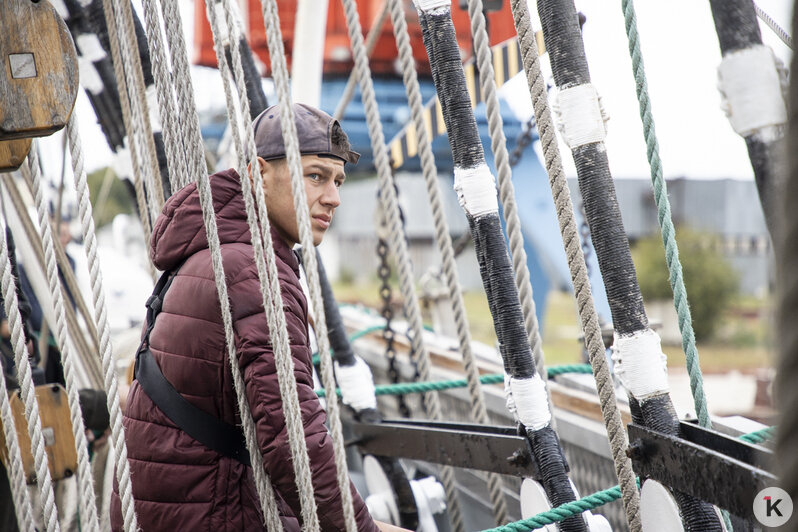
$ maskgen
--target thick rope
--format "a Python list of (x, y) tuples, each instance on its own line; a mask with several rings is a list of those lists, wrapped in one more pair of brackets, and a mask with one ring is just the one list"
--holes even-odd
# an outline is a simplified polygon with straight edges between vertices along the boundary
[[(467, 380), (473, 418), (479, 424), (490, 424), (479, 378), (479, 372), (471, 346), (471, 336), (458, 276), (456, 263), (448, 225), (446, 219), (437, 176), (437, 171), (424, 119), (423, 105), (408, 33), (403, 3), (397, 0), (388, 0), (393, 27), (413, 122), (418, 138), (420, 160), (432, 212), (437, 247), (442, 257), (442, 269), (445, 277), (457, 333), (459, 347), (462, 357)], [(494, 517), (498, 525), (507, 521), (507, 507), (503, 492), (503, 482), (498, 474), (489, 473), (487, 479)]]
[[(42, 434), (39, 414), (31, 379), (31, 369), (24, 337), (13, 275), (4, 228), (0, 227), (0, 264), (2, 268), (2, 296), (11, 331), (15, 354), (15, 362), (21, 388), (21, 396), (26, 406), (26, 415), (36, 470), (39, 474), (38, 483), (41, 499), (44, 503), (44, 512), (45, 522), (48, 530), (57, 530), (58, 526), (54, 503), (54, 499)], [(34, 532), (35, 525), (15, 423), (4, 376), (0, 376), (0, 411), (9, 461), (6, 465), (9, 477), (15, 511), (19, 528), (27, 532)], [(38, 434), (38, 438), (34, 439), (34, 433)]]
[[(301, 160), (290, 89), (287, 66), (278, 17), (267, 17), (267, 8), (276, 16), (277, 8), (273, 1), (263, 2), (266, 33), (271, 61), (271, 68), (279, 104), (283, 136), (291, 179), (292, 193), (302, 249), (303, 263), (315, 319), (314, 326), (320, 357), (321, 376), (325, 388), (330, 394), (327, 401), (328, 420), (332, 437), (338, 484), (341, 495), (345, 524), (349, 532), (356, 532), (357, 528), (346, 459), (346, 453), (337, 395), (332, 393), (335, 388), (335, 378), (320, 283), (316, 253), (311, 228)], [(244, 77), (242, 71), (237, 79), (240, 85)], [(249, 148), (254, 149), (254, 140)]]
[(76, 190), (78, 197), (79, 215), (84, 243), (84, 249), (88, 262), (94, 306), (94, 314), (100, 336), (100, 352), (104, 375), (104, 383), (107, 396), (107, 405), (110, 415), (111, 439), (116, 459), (116, 474), (121, 502), (121, 510), (126, 532), (133, 532), (138, 528), (134, 505), (127, 452), (113, 351), (111, 342), (105, 294), (97, 249), (97, 242), (84, 163), (83, 151), (77, 123), (73, 114), (68, 122), (66, 130), (68, 137)]
[[(414, 287), (414, 282), (407, 244), (403, 234), (398, 202), (391, 174), (391, 169), (365, 47), (357, 7), (355, 0), (342, 0), (355, 64), (356, 75), (359, 80), (363, 104), (365, 109), (371, 143), (380, 184), (380, 195), (391, 236), (392, 251), (397, 263), (401, 291), (403, 296), (405, 313), (412, 332), (411, 348), (416, 358), (419, 374), (423, 380), (430, 380), (430, 365), (429, 354), (422, 337), (423, 330), (418, 299)], [(447, 497), (449, 514), (454, 532), (462, 532), (464, 528), (456, 491), (453, 468), (444, 465), (441, 469), (441, 478)], [(430, 415), (434, 419), (440, 419), (441, 415), (439, 399), (434, 392), (425, 396)]]
[(120, 21), (122, 33), (118, 35), (122, 56), (125, 61), (125, 74), (127, 78), (127, 88), (134, 90), (130, 95), (131, 107), (133, 112), (134, 126), (138, 131), (142, 145), (148, 155), (149, 165), (145, 174), (145, 184), (149, 193), (148, 202), (151, 209), (153, 220), (157, 218), (164, 204), (164, 196), (160, 171), (146, 96), (146, 91), (141, 60), (139, 53), (131, 2), (127, 1), (121, 1), (113, 2), (115, 21)]
[(793, 49), (793, 42), (791, 36), (771, 17), (761, 8), (758, 4), (754, 3), (754, 7), (757, 15), (782, 41), (785, 44), (791, 49)]
[(480, 81), (481, 89), (485, 102), (492, 148), (497, 175), (500, 199), (507, 229), (515, 279), (530, 345), (538, 373), (542, 378), (546, 376), (543, 351), (526, 254), (512, 179), (512, 174), (501, 115), (493, 66), (493, 56), (490, 46), (482, 0), (468, 0), (468, 7)]
[[(238, 360), (235, 350), (235, 339), (225, 277), (221, 261), (221, 252), (216, 225), (209, 180), (205, 173), (199, 173), (197, 182), (201, 203), (208, 205), (203, 207), (203, 216), (209, 237), (209, 242), (224, 323), (229, 358), (232, 369), (239, 411), (244, 426), (245, 438), (253, 465), (253, 471), (262, 511), (268, 529), (281, 530), (282, 526), (273, 488), (263, 465), (263, 460), (257, 440), (256, 427), (246, 398), (245, 387), (238, 365)], [(220, 37), (221, 31), (213, 0), (206, 0), (206, 14), (211, 25), (217, 59), (223, 83), (230, 125), (236, 146), (241, 146), (240, 133), (234, 101), (230, 85), (230, 70), (225, 56), (224, 45)], [(249, 180), (245, 171), (241, 176), (242, 187), (248, 187), (242, 194), (245, 200), (253, 247), (256, 251), (256, 261), (260, 276), (261, 263), (258, 259), (257, 250), (261, 249), (262, 243), (257, 226), (252, 231), (253, 223), (250, 219), (251, 207), (251, 198), (249, 191)], [(270, 314), (269, 306), (263, 305), (268, 318)], [(270, 291), (262, 287), (262, 291), (270, 297)], [(239, 154), (239, 160), (247, 160)]]
[[(238, 91), (241, 122), (244, 128), (244, 137), (237, 146), (239, 170), (251, 234), (257, 235), (259, 230), (263, 239), (263, 245), (254, 246), (255, 259), (264, 296), (263, 302), (269, 327), (277, 341), (273, 341), (279, 383), (293, 463), (300, 499), (303, 526), (312, 530), (319, 527), (318, 513), (312, 481), (312, 475), (297, 390), (294, 363), (287, 331), (277, 267), (263, 188), (258, 180), (254, 188), (257, 204), (257, 216), (252, 201), (250, 182), (247, 176), (247, 160), (254, 175), (261, 175), (256, 148), (240, 51), (240, 30), (236, 15), (229, 0), (223, 0), (228, 35), (231, 36), (231, 55), (233, 59), (235, 87)], [(273, 18), (266, 18), (264, 5), (264, 19), (267, 24), (279, 21), (275, 5)], [(268, 270), (267, 276), (264, 261)]]
[(740, 439), (753, 444), (758, 444), (773, 439), (776, 433), (776, 426), (771, 426), (760, 430), (745, 434), (739, 437)]
[(72, 344), (67, 337), (64, 299), (60, 288), (52, 235), (47, 207), (42, 191), (40, 171), (36, 146), (34, 144), (28, 156), (28, 165), (31, 172), (32, 186), (38, 217), (39, 230), (44, 250), (49, 292), (55, 307), (57, 339), (62, 358), (70, 415), (78, 460), (78, 470), (79, 502), (81, 523), (85, 530), (99, 530), (93, 483), (88, 455), (88, 443), (86, 439), (79, 399), (75, 362), (76, 357)]
[(160, 17), (156, 0), (143, 0), (142, 4), (144, 9), (146, 33), (152, 61), (151, 61), (158, 105), (161, 115), (163, 137), (167, 163), (169, 181), (173, 192), (182, 187), (181, 180), (186, 174), (185, 151), (182, 141), (177, 129), (179, 119), (176, 111), (173, 92), (175, 76), (169, 71), (161, 30)]
[[(145, 243), (149, 243), (152, 229), (152, 223), (144, 189), (144, 177), (151, 167), (144, 164), (146, 150), (140, 152), (141, 147), (133, 125), (133, 117), (125, 73), (125, 58), (123, 58), (115, 19), (113, 13), (112, 0), (103, 0), (103, 10), (105, 15), (114, 70), (125, 129), (127, 135), (133, 170), (133, 179), (139, 216), (144, 230)], [(147, 262), (150, 273), (154, 279), (156, 271), (148, 252), (147, 255)]]
[(177, 99), (180, 137), (183, 141), (187, 159), (187, 174), (175, 176), (175, 181), (182, 187), (196, 180), (200, 174), (206, 174), (208, 170), (195, 101), (190, 72), (187, 49), (184, 37), (182, 21), (176, 2), (168, 0), (162, 0), (163, 17), (169, 48), (171, 61), (175, 82), (175, 91)]
[(623, 501), (628, 523), (632, 532), (641, 532), (642, 528), (639, 515), (640, 499), (630, 458), (625, 454), (628, 444), (628, 439), (617, 404), (613, 381), (607, 366), (604, 344), (592, 295), (584, 257), (581, 247), (574, 212), (554, 130), (543, 77), (538, 59), (537, 43), (531, 24), (527, 2), (523, 0), (511, 0), (514, 23), (519, 39), (524, 67), (532, 100), (546, 168), (549, 178), (577, 303), (580, 319), (591, 364), (595, 377), (598, 394), (612, 453), (615, 469), (623, 495)]
[(704, 393), (702, 375), (687, 295), (668, 195), (666, 182), (663, 176), (662, 165), (648, 91), (643, 59), (640, 44), (633, 0), (622, 0), (622, 5), (640, 112), (643, 127), (651, 178), (668, 269), (674, 304), (678, 316), (678, 320), (696, 413), (701, 427), (711, 428), (712, 424), (709, 416), (706, 397)]

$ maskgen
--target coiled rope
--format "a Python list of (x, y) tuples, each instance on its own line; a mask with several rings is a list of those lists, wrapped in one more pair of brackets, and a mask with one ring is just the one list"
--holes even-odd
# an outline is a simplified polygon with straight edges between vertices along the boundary
[[(54, 498), (41, 429), (41, 423), (31, 377), (31, 369), (24, 337), (16, 290), (8, 248), (5, 228), (0, 228), (0, 265), (2, 269), (2, 294), (6, 315), (8, 319), (15, 356), (15, 364), (21, 388), (20, 396), (24, 401), (34, 463), (37, 473), (37, 482), (44, 509), (45, 525), (48, 531), (59, 529), (55, 513)], [(0, 408), (8, 458), (7, 469), (10, 473), (9, 480), (18, 526), (26, 532), (33, 532), (35, 527), (18, 438), (4, 375), (0, 379)]]
[(570, 195), (554, 130), (543, 77), (538, 58), (538, 49), (530, 19), (529, 8), (525, 0), (510, 0), (514, 22), (519, 39), (523, 62), (547, 171), (555, 205), (585, 341), (596, 382), (602, 412), (612, 453), (615, 470), (623, 496), (623, 502), (627, 521), (632, 532), (641, 532), (642, 527), (639, 515), (640, 500), (630, 459), (625, 453), (629, 443), (617, 404), (613, 381), (607, 366), (604, 344), (592, 295), (584, 255), (582, 251)]
[[(432, 213), (437, 247), (442, 257), (442, 267), (457, 333), (459, 349), (462, 355), (464, 369), (466, 374), (473, 418), (477, 423), (487, 425), (489, 421), (479, 378), (479, 372), (471, 346), (471, 336), (458, 276), (456, 263), (448, 225), (444, 211), (434, 158), (431, 147), (431, 140), (428, 136), (423, 111), (423, 105), (412, 53), (403, 4), (397, 0), (388, 0), (387, 6), (390, 12), (403, 75), (403, 79), (414, 125), (417, 135), (421, 165)], [(503, 482), (498, 474), (488, 473), (487, 480), (494, 518), (498, 525), (507, 521), (507, 505), (502, 491)]]
[(64, 300), (59, 281), (50, 222), (46, 203), (42, 191), (40, 170), (36, 144), (34, 141), (27, 160), (31, 176), (31, 182), (38, 219), (39, 230), (44, 252), (49, 292), (55, 307), (57, 339), (62, 358), (70, 416), (78, 460), (78, 468), (77, 477), (79, 489), (79, 503), (82, 526), (87, 530), (99, 530), (99, 525), (93, 483), (88, 455), (88, 445), (80, 405), (74, 353), (73, 346), (67, 335)]
[(668, 195), (666, 182), (663, 176), (662, 165), (649, 96), (639, 37), (633, 0), (622, 0), (622, 5), (640, 112), (643, 127), (651, 178), (668, 269), (674, 304), (678, 317), (678, 323), (682, 338), (682, 345), (686, 359), (686, 364), (697, 417), (701, 427), (710, 428), (712, 424), (708, 413), (706, 397), (704, 393), (702, 375), (687, 295)]
[[(419, 373), (423, 380), (430, 380), (430, 367), (429, 354), (422, 337), (423, 330), (418, 299), (416, 294), (407, 244), (403, 234), (397, 197), (393, 184), (389, 159), (364, 43), (356, 2), (352, 0), (342, 0), (358, 79), (365, 110), (371, 144), (380, 184), (380, 197), (391, 236), (391, 249), (396, 260), (401, 292), (404, 300), (404, 309), (412, 334), (411, 341), (412, 351), (415, 355)], [(441, 468), (441, 478), (447, 497), (448, 511), (455, 532), (461, 532), (464, 528), (455, 486), (453, 468), (445, 466)], [(436, 393), (428, 393), (425, 398), (432, 419), (440, 419), (440, 405)]]
[(73, 114), (68, 121), (66, 132), (68, 138), (78, 201), (79, 215), (84, 243), (84, 249), (88, 262), (94, 306), (94, 314), (100, 338), (100, 352), (102, 363), (108, 410), (110, 414), (111, 437), (115, 458), (115, 468), (121, 502), (121, 511), (126, 532), (135, 532), (138, 528), (134, 505), (127, 450), (121, 412), (117, 377), (115, 368), (104, 288), (97, 249), (97, 243), (84, 163), (83, 150), (77, 123)]

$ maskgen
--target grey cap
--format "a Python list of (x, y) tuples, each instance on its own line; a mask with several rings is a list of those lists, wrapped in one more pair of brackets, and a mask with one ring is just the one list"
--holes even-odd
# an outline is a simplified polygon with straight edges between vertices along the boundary
[[(336, 157), (352, 164), (356, 164), (360, 156), (356, 151), (342, 149), (331, 141), (333, 126), (339, 122), (326, 113), (311, 106), (294, 102), (293, 107), (301, 155), (327, 155)], [(265, 160), (271, 160), (285, 158), (286, 152), (282, 134), (279, 103), (268, 108), (255, 118), (253, 125), (257, 154)]]

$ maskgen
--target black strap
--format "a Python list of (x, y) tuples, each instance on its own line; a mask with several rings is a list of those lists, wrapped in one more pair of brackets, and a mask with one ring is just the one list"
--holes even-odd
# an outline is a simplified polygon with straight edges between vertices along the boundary
[(155, 319), (160, 312), (165, 294), (176, 274), (176, 270), (172, 272), (165, 272), (156, 284), (153, 294), (147, 301), (147, 317), (148, 327), (141, 345), (138, 350), (134, 372), (134, 377), (139, 383), (144, 392), (171, 421), (190, 436), (212, 450), (250, 466), (250, 456), (246, 446), (243, 430), (239, 427), (231, 425), (200, 409), (185, 399), (163, 375), (149, 348), (149, 337), (154, 325)]

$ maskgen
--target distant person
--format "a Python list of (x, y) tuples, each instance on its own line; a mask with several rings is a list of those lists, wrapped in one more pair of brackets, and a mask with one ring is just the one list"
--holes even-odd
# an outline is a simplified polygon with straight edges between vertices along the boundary
[[(136, 379), (131, 387), (124, 421), (138, 523), (143, 531), (172, 530), (262, 531), (264, 522), (246, 450), (241, 451), (243, 436), (226, 346), (224, 329), (196, 183), (173, 193), (156, 222), (151, 241), (151, 256), (156, 267), (166, 272), (155, 292), (164, 297), (151, 299), (148, 313), (149, 331), (137, 357)], [(262, 303), (262, 296), (238, 174), (232, 168), (210, 177), (238, 356), (265, 470), (273, 484), (284, 529), (300, 530), (300, 501), (290, 452), (270, 333)], [(313, 369), (308, 337), (308, 309), (299, 281), (299, 262), (292, 249), (300, 241), (279, 117), (278, 105), (263, 111), (253, 122), (262, 179), (249, 176), (254, 186), (263, 186), (266, 200), (308, 450), (319, 519), (323, 530), (345, 530), (341, 496), (337, 482), (331, 438), (325, 425), (326, 416), (313, 389)], [(345, 163), (355, 164), (358, 160), (338, 122), (324, 112), (305, 105), (294, 105), (314, 245), (320, 244), (340, 203), (339, 190), (345, 179)], [(211, 416), (210, 422), (225, 424), (215, 435), (233, 433), (232, 438), (197, 436), (195, 421), (178, 424), (165, 414), (163, 394), (175, 401), (165, 387), (172, 387), (189, 406), (179, 408), (193, 420)], [(351, 486), (359, 531), (378, 531), (355, 487)], [(122, 530), (120, 502), (116, 485), (111, 509), (113, 530)]]

